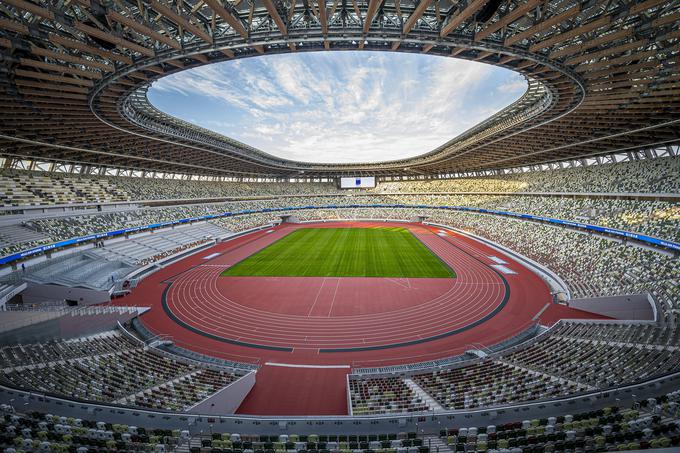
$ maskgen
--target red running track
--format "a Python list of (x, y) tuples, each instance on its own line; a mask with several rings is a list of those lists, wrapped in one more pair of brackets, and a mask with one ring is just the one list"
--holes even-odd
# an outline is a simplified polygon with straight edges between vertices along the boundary
[[(295, 368), (265, 365), (269, 362), (285, 364), (375, 366), (430, 360), (458, 354), (477, 345), (492, 345), (524, 330), (551, 299), (548, 287), (538, 276), (511, 258), (469, 237), (419, 224), (398, 224), (407, 228), (456, 272), (455, 279), (307, 278), (273, 277), (220, 277), (223, 270), (269, 245), (297, 228), (385, 226), (385, 223), (334, 222), (317, 224), (288, 224), (219, 244), (208, 250), (175, 263), (145, 279), (133, 292), (118, 303), (153, 307), (141, 319), (153, 332), (171, 335), (179, 346), (228, 359), (262, 364), (255, 387), (238, 412), (267, 415), (346, 414), (345, 385), (346, 368)], [(589, 313), (551, 304), (538, 318), (546, 325), (563, 318), (597, 317)], [(491, 256), (504, 261), (513, 274), (503, 274), (490, 267), (496, 263)]]

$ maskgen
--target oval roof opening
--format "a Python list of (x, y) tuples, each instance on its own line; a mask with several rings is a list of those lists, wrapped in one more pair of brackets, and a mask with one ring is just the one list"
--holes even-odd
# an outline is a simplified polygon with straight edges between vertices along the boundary
[(528, 87), (525, 79), (513, 71), (486, 64), (451, 58), (391, 52), (348, 51), (344, 52), (316, 52), (270, 55), (212, 64), (166, 76), (153, 84), (148, 93), (150, 103), (163, 112), (237, 140), (278, 157), (310, 163), (368, 163), (410, 158), (429, 152), (501, 110), (522, 96)]

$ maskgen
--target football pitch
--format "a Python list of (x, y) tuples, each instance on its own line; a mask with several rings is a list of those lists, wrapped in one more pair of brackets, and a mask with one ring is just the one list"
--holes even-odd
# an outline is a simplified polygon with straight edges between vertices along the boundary
[(354, 277), (427, 278), (453, 278), (456, 274), (446, 264), (405, 228), (305, 228), (296, 230), (223, 272), (221, 276)]

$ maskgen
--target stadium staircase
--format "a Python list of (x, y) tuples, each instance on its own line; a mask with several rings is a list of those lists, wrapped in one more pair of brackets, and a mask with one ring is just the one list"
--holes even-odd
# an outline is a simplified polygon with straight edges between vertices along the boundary
[(424, 439), (423, 445), (428, 446), (430, 453), (454, 453), (454, 450), (447, 445), (440, 437), (435, 435), (433, 436), (426, 436)]
[(194, 436), (185, 441), (177, 446), (171, 451), (178, 453), (191, 453), (197, 449), (201, 450), (202, 446), (202, 440), (201, 436)]
[(405, 378), (404, 382), (412, 392), (426, 404), (431, 411), (444, 411), (445, 409), (438, 403), (427, 393), (417, 384), (410, 378)]

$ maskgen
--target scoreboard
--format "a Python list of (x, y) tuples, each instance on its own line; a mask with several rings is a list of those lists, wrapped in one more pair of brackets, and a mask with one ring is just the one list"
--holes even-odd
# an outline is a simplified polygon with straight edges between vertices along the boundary
[(341, 177), (340, 180), (340, 189), (366, 188), (372, 188), (376, 187), (375, 177)]

